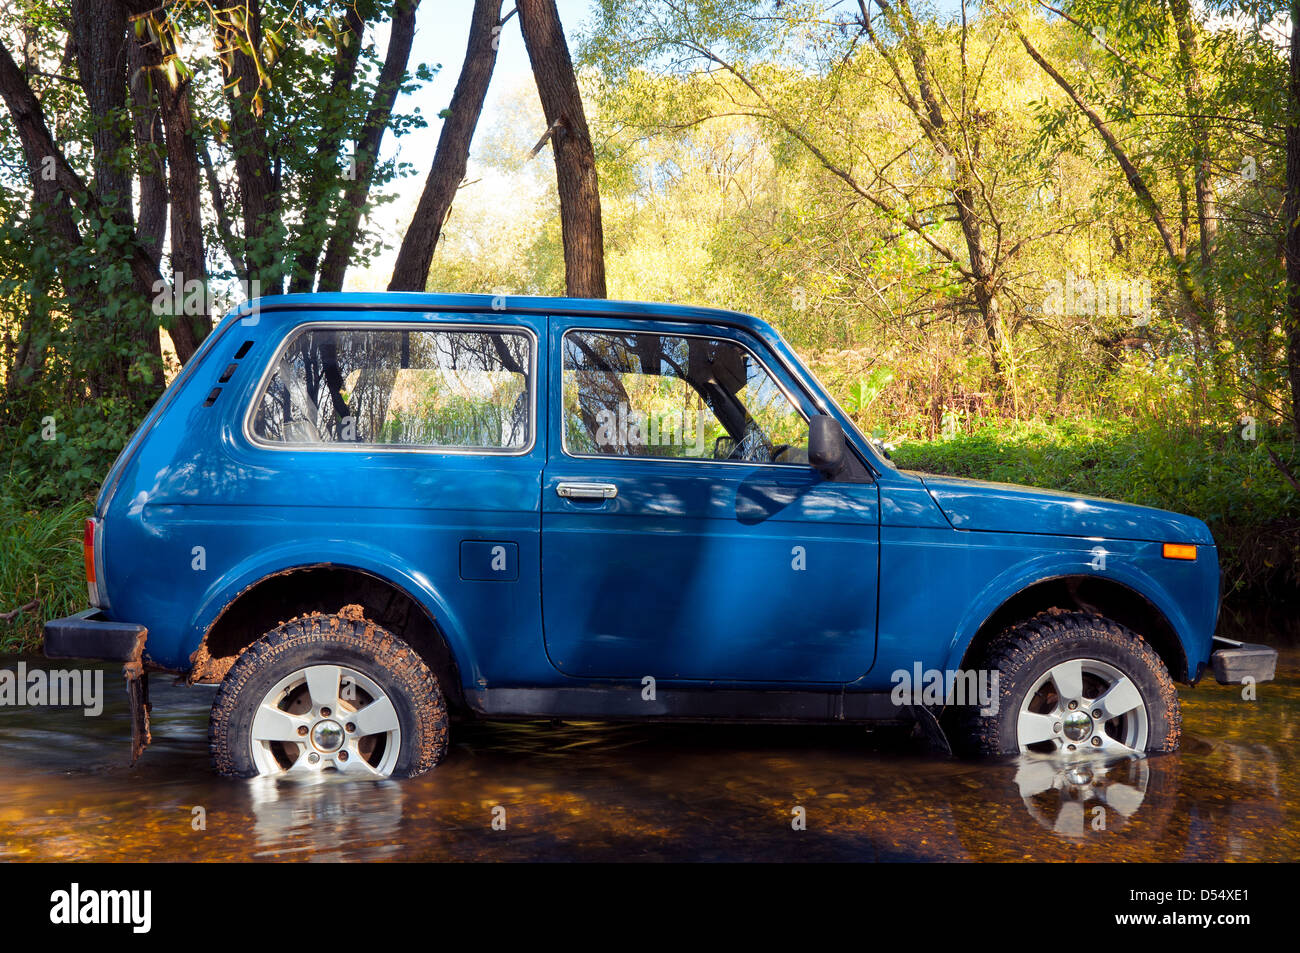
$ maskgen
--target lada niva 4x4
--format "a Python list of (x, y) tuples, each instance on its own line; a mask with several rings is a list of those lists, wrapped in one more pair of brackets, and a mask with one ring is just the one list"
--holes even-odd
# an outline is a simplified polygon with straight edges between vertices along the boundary
[(212, 764), (221, 774), (413, 776), (444, 756), (452, 717), (852, 722), (919, 719), (970, 754), (1135, 754), (1176, 749), (1181, 729), (1176, 682), (1194, 683), (1209, 666), (1221, 682), (1271, 679), (1277, 653), (1265, 647), (1214, 641), (1221, 583), (1215, 543), (1204, 522), (1185, 515), (1072, 494), (901, 471), (862, 434), (771, 326), (748, 315), (704, 308), (592, 300), (380, 293), (293, 295), (259, 299), (226, 316), (170, 386), (111, 467), (84, 535), (90, 610), (46, 624), (47, 655), (125, 662), (140, 749), (147, 740), (147, 672), (168, 672), (217, 686), (209, 727)]

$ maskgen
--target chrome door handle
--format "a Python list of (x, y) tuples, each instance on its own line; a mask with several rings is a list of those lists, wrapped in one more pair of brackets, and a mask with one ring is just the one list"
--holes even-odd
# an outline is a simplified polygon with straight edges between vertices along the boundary
[(556, 487), (556, 492), (560, 497), (568, 499), (591, 500), (614, 499), (618, 492), (616, 485), (605, 483), (576, 483), (559, 483)]

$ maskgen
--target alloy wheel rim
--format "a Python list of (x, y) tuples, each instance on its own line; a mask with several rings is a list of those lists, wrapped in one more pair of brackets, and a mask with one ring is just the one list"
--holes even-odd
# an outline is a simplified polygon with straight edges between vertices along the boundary
[(1038, 678), (1021, 703), (1017, 721), (1017, 742), (1020, 753), (1069, 753), (1089, 751), (1109, 756), (1142, 754), (1146, 750), (1149, 726), (1145, 701), (1132, 679), (1110, 663), (1095, 659), (1068, 659), (1051, 667)]
[(390, 698), (374, 680), (353, 668), (325, 663), (302, 667), (279, 681), (263, 697), (254, 716), (250, 733), (250, 754), (260, 776), (312, 776), (332, 772), (363, 777), (384, 778), (392, 774), (401, 748), (401, 731), (397, 712)]

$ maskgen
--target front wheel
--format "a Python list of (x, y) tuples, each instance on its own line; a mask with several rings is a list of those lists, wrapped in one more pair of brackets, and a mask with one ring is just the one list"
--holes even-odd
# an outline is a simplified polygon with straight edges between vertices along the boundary
[(447, 741), (447, 708), (436, 678), (418, 655), (402, 641), (363, 617), (357, 607), (348, 607), (335, 615), (314, 614), (285, 622), (248, 648), (229, 670), (214, 699), (209, 726), (210, 751), (215, 771), (226, 776), (313, 776), (328, 772), (365, 777), (410, 777), (423, 773), (443, 757)]
[(1181, 734), (1181, 712), (1175, 687), (1164, 663), (1145, 640), (1120, 624), (1090, 613), (1049, 610), (1007, 630), (990, 645), (982, 666), (998, 673), (999, 697), (996, 712), (985, 715), (976, 710), (965, 710), (959, 741), (969, 753), (986, 755), (1099, 753), (1108, 757), (1177, 750)]

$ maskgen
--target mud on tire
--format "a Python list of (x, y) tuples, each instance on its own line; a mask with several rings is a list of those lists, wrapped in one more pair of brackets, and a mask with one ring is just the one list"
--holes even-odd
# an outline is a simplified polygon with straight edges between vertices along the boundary
[[(1119, 671), (1138, 689), (1145, 715), (1146, 752), (1171, 752), (1178, 748), (1181, 736), (1181, 712), (1176, 688), (1163, 661), (1144, 639), (1119, 623), (1095, 614), (1053, 608), (1008, 628), (990, 644), (978, 666), (999, 673), (999, 695), (997, 713), (981, 717), (978, 708), (963, 707), (953, 719), (953, 742), (963, 754), (977, 756), (1020, 754), (1018, 724), (1027, 693), (1055, 667), (1074, 659), (1090, 660)], [(1098, 730), (1114, 730), (1115, 722), (1097, 720)], [(1090, 738), (1080, 738), (1077, 747), (1087, 750)], [(1051, 742), (1038, 744), (1030, 750), (1045, 750)], [(1045, 688), (1050, 699), (1053, 689), (1049, 684)]]
[(258, 708), (271, 690), (298, 671), (314, 665), (337, 665), (356, 671), (372, 682), (392, 701), (400, 731), (400, 741), (390, 777), (412, 777), (423, 773), (442, 759), (447, 747), (448, 715), (443, 693), (433, 673), (410, 645), (363, 617), (359, 606), (349, 606), (332, 615), (316, 613), (287, 621), (269, 632), (243, 652), (226, 675), (214, 698), (209, 725), (209, 746), (213, 768), (224, 777), (250, 777), (260, 773), (252, 751), (252, 727)]

